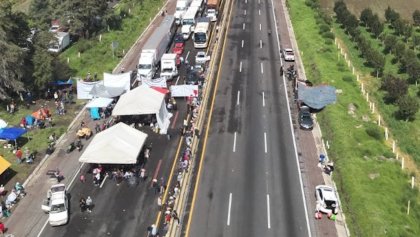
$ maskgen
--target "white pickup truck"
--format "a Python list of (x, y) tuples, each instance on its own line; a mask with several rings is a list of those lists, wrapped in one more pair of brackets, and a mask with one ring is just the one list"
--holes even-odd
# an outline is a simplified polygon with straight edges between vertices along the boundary
[(63, 184), (57, 184), (50, 187), (47, 194), (47, 199), (42, 203), (41, 207), (44, 212), (49, 213), (49, 224), (52, 226), (58, 226), (66, 224), (68, 221), (68, 200), (65, 185)]

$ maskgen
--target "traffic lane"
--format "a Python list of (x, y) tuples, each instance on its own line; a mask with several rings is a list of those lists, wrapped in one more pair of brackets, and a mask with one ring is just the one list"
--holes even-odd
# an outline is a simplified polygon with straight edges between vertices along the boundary
[(203, 170), (198, 189), (194, 212), (192, 216), (192, 220), (190, 232), (190, 236), (218, 236), (225, 235), (229, 236), (230, 231), (227, 226), (230, 193), (233, 191), (230, 187), (244, 184), (231, 177), (231, 173), (237, 172), (234, 166), (242, 157), (233, 153), (234, 134), (233, 130), (237, 129), (236, 119), (232, 116), (230, 111), (237, 109), (237, 90), (233, 88), (239, 87), (236, 79), (232, 75), (232, 70), (239, 71), (239, 63), (236, 56), (241, 50), (237, 45), (240, 39), (232, 39), (232, 31), (242, 31), (242, 26), (231, 24), (225, 50), (224, 56), (220, 63), (223, 65), (216, 94), (215, 103), (213, 110), (212, 121), (207, 142), (207, 152), (204, 157)]
[[(54, 236), (58, 235), (62, 232), (63, 236), (72, 236), (74, 233), (79, 234), (87, 233), (85, 236), (99, 236), (100, 232), (94, 231), (103, 231), (104, 227), (97, 230), (97, 225), (81, 225), (79, 221), (83, 222), (83, 218), (79, 218), (77, 214), (80, 213), (78, 202), (81, 196), (87, 197), (89, 194), (93, 199), (96, 206), (94, 213), (99, 215), (93, 215), (92, 222), (111, 223), (115, 218), (122, 219), (117, 214), (125, 208), (124, 215), (140, 220), (142, 221), (128, 221), (120, 223), (116, 226), (109, 224), (106, 228), (106, 232), (115, 233), (115, 236), (122, 236), (123, 232), (132, 230), (134, 232), (128, 236), (134, 236), (134, 233), (144, 232), (150, 224), (155, 223), (154, 215), (158, 210), (156, 199), (157, 197), (154, 192), (150, 187), (152, 178), (155, 174), (158, 180), (162, 177), (167, 180), (177, 146), (180, 134), (175, 132), (170, 141), (164, 136), (150, 133), (147, 142), (153, 144), (149, 160), (145, 167), (148, 175), (147, 183), (142, 183), (135, 187), (130, 189), (135, 191), (129, 192), (123, 188), (124, 184), (117, 186), (113, 180), (106, 180), (102, 189), (93, 186), (91, 182), (82, 183), (77, 180), (74, 186), (70, 191), (73, 197), (71, 200), (71, 218), (68, 224), (64, 226), (56, 228), (51, 228), (48, 224), (42, 236)], [(103, 209), (109, 208), (114, 211), (116, 215), (112, 215)], [(182, 121), (180, 118), (177, 122), (177, 127), (181, 127)], [(135, 206), (141, 206), (141, 211), (137, 213)], [(186, 108), (180, 108), (180, 112), (186, 114)], [(91, 181), (91, 175), (87, 174), (86, 175)], [(126, 208), (127, 202), (131, 205)], [(73, 213), (76, 213), (74, 220)]]

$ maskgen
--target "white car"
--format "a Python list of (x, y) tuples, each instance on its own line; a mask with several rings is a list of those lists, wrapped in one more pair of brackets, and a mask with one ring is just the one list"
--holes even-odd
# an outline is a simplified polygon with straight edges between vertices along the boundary
[(289, 48), (285, 48), (284, 50), (283, 48), (283, 56), (285, 61), (295, 61), (295, 58), (293, 49)]
[(217, 21), (217, 17), (218, 13), (216, 10), (217, 9), (207, 9), (207, 14), (206, 14), (208, 18), (211, 18), (209, 19), (213, 22)]
[(322, 212), (327, 212), (329, 211), (335, 214), (337, 214), (339, 205), (338, 200), (335, 189), (329, 186), (325, 185), (318, 185), (317, 187), (316, 185), (315, 197), (316, 195), (317, 204), (324, 210), (326, 210)]
[(198, 64), (205, 64), (209, 59), (210, 61), (210, 56), (208, 56), (207, 57), (206, 52), (202, 51), (201, 51), (197, 52), (197, 53), (195, 57), (195, 63)]
[(66, 189), (64, 184), (57, 184), (50, 187), (52, 188), (48, 191), (47, 198), (42, 205), (42, 210), (49, 213), (49, 222), (51, 226), (58, 226), (66, 224), (68, 221), (68, 201)]

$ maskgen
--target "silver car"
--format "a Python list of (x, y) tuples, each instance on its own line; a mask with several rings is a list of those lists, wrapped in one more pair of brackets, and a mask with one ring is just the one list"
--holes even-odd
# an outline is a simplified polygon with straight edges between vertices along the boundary
[(324, 208), (328, 209), (332, 211), (332, 213), (337, 214), (339, 205), (338, 200), (335, 189), (329, 186), (325, 185), (317, 185), (316, 188), (315, 194), (317, 202), (318, 203)]

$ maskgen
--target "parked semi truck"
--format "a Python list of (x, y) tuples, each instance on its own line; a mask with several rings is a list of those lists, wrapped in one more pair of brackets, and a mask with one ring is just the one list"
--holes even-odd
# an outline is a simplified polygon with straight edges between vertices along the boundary
[(50, 52), (54, 53), (58, 53), (62, 52), (65, 48), (69, 46), (70, 42), (70, 34), (67, 32), (56, 32), (54, 33), (55, 38), (50, 44), (48, 50)]
[(176, 10), (174, 15), (176, 24), (178, 25), (181, 24), (182, 18), (183, 16), (186, 12), (190, 5), (192, 1), (193, 0), (178, 0), (176, 6)]
[(218, 0), (208, 0), (207, 3), (207, 17), (209, 17), (212, 22), (217, 21), (217, 16), (218, 14), (220, 1)]
[(163, 54), (162, 58), (161, 59), (161, 72), (160, 76), (166, 78), (166, 80), (170, 80), (177, 76), (178, 76), (178, 70), (176, 60), (177, 62), (177, 54), (169, 53), (167, 54)]
[(170, 46), (173, 37), (176, 31), (175, 19), (173, 15), (167, 15), (164, 19), (160, 25), (154, 32), (147, 41), (142, 49), (139, 60), (138, 69), (138, 76), (140, 80), (144, 78), (147, 79), (152, 79), (156, 73), (159, 66), (160, 61), (163, 54), (166, 53)]

